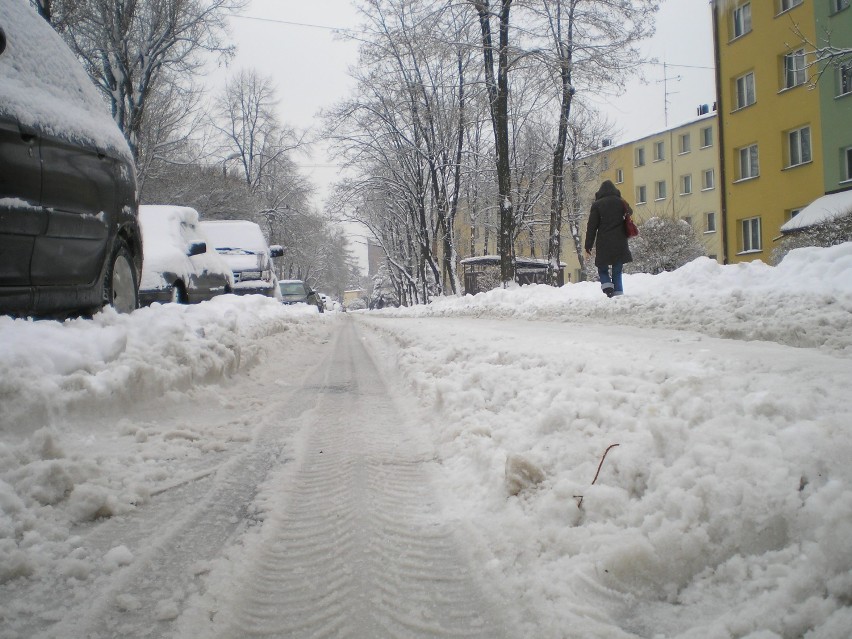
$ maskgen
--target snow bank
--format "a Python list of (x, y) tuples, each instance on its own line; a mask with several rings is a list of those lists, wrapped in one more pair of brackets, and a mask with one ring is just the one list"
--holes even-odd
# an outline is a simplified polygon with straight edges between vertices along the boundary
[[(245, 374), (268, 353), (269, 338), (288, 333), (297, 347), (317, 341), (324, 318), (311, 308), (287, 306), (265, 297), (225, 295), (195, 306), (157, 304), (123, 315), (107, 309), (90, 320), (36, 321), (0, 317), (0, 578), (0, 588), (11, 587), (17, 577), (40, 578), (49, 586), (53, 578), (73, 584), (130, 563), (133, 557), (126, 547), (116, 546), (103, 557), (84, 556), (73, 531), (93, 520), (126, 514), (159, 493), (192, 479), (209, 475), (221, 452), (244, 445), (252, 436), (253, 426), (243, 418), (219, 424), (209, 415), (197, 416), (206, 423), (203, 432), (180, 421), (180, 411), (188, 396), (207, 393), (210, 415), (223, 414), (229, 407), (217, 404), (215, 388), (222, 383), (233, 383), (237, 373)], [(9, 599), (10, 608), (0, 614), (0, 627), (6, 614), (13, 615), (37, 604)], [(174, 414), (180, 426), (173, 425), (167, 417)], [(177, 466), (185, 476), (173, 474)]]
[(758, 261), (724, 266), (707, 258), (700, 258), (673, 272), (656, 275), (638, 274), (624, 276), (625, 295), (611, 300), (603, 296), (597, 283), (587, 282), (568, 284), (560, 288), (538, 285), (499, 289), (471, 296), (438, 299), (429, 305), (402, 309), (384, 309), (377, 312), (389, 316), (412, 317), (492, 317), (572, 322), (591, 321), (599, 323), (643, 325), (698, 331), (714, 336), (743, 340), (765, 340), (798, 347), (815, 347), (852, 356), (852, 242), (829, 248), (806, 248), (794, 250), (775, 268)]
[(182, 392), (200, 383), (217, 382), (254, 363), (259, 349), (258, 343), (266, 336), (288, 330), (304, 310), (286, 310), (278, 301), (250, 295), (243, 299), (228, 295), (218, 297), (202, 305), (159, 305), (122, 316), (108, 308), (90, 320), (78, 319), (64, 322), (34, 321), (0, 317), (0, 433), (26, 435), (44, 426), (56, 425), (70, 414), (84, 414), (95, 411), (99, 414), (120, 413), (123, 407), (159, 397), (173, 391)]
[[(441, 300), (422, 308), (382, 311), (358, 315), (376, 333), (370, 341), (384, 352), (387, 374), (405, 381), (422, 402), (423, 412), (415, 418), (433, 430), (449, 514), (465, 524), (493, 583), (527, 609), (524, 636), (558, 639), (570, 628), (573, 636), (607, 639), (617, 637), (742, 638), (796, 637), (846, 639), (852, 624), (852, 448), (848, 394), (852, 384), (852, 245), (795, 251), (776, 269), (758, 263), (725, 267), (700, 259), (671, 274), (626, 277), (626, 297), (608, 300), (594, 284), (514, 288), (458, 299)], [(410, 316), (410, 322), (388, 321), (388, 316)]]

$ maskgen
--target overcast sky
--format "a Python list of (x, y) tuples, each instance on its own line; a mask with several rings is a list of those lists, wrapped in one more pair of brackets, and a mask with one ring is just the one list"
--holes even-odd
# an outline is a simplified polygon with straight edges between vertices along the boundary
[[(357, 62), (357, 43), (339, 38), (333, 29), (352, 29), (360, 21), (351, 0), (252, 0), (241, 16), (231, 20), (231, 35), (238, 48), (237, 55), (225, 74), (244, 68), (253, 68), (273, 79), (280, 99), (280, 116), (282, 121), (299, 128), (320, 128), (315, 115), (345, 96), (352, 85), (346, 71)], [(631, 82), (620, 97), (597, 101), (599, 106), (608, 113), (620, 132), (614, 136), (614, 143), (626, 142), (693, 119), (700, 104), (712, 104), (715, 98), (710, 0), (663, 0), (658, 16), (656, 37), (644, 45), (648, 54), (661, 62), (646, 69), (647, 84)], [(320, 149), (312, 156), (299, 159), (304, 169), (314, 180), (318, 190), (317, 205), (321, 204), (327, 192), (327, 185), (337, 177), (337, 169)], [(225, 75), (220, 71), (215, 74), (214, 82), (219, 84)]]

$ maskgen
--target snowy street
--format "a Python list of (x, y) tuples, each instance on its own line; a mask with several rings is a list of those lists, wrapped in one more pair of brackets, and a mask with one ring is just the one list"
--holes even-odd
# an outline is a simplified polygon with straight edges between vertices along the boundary
[(626, 276), (624, 298), (608, 300), (594, 283), (504, 290), (407, 309), (326, 315), (260, 298), (222, 297), (196, 306), (158, 305), (123, 316), (107, 311), (90, 320), (31, 322), (0, 317), (0, 637), (169, 637), (177, 639), (258, 637), (771, 638), (843, 639), (852, 625), (852, 457), (848, 392), (852, 385), (852, 245), (798, 252), (775, 269), (758, 264), (724, 268), (704, 259), (661, 276)]

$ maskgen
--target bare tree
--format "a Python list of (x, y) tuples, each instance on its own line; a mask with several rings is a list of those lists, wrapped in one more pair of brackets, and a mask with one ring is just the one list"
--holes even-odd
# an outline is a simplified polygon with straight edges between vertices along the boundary
[[(509, 134), (509, 31), (512, 0), (494, 0), (499, 3), (496, 14), (492, 12), (490, 0), (469, 0), (476, 10), (481, 28), (481, 48), (493, 130), (495, 141), (495, 162), (497, 177), (500, 212), (500, 222), (498, 240), (501, 280), (504, 284), (515, 280), (513, 240), (514, 234), (514, 209), (511, 190), (512, 185)], [(495, 67), (492, 20), (496, 18), (498, 31), (497, 63)]]
[(552, 150), (549, 239), (548, 250), (548, 281), (555, 285), (561, 253), (561, 233), (565, 200), (564, 172), (570, 129), (572, 107), (577, 88), (597, 92), (606, 87), (618, 86), (627, 71), (638, 67), (644, 61), (636, 45), (640, 40), (653, 34), (654, 28), (652, 20), (658, 7), (656, 0), (627, 0), (620, 2), (596, 2), (588, 0), (542, 0), (530, 4), (529, 11), (533, 16), (532, 33), (542, 35), (532, 38), (543, 43), (536, 51), (536, 59), (542, 62), (551, 78), (555, 100), (558, 105), (558, 116), (555, 139)]
[(139, 157), (140, 143), (149, 101), (154, 91), (177, 78), (190, 77), (198, 73), (203, 63), (201, 52), (213, 52), (228, 56), (233, 48), (223, 42), (227, 15), (243, 7), (245, 0), (38, 0), (51, 17), (58, 13), (64, 17), (61, 32), (84, 63), (90, 75), (103, 92), (111, 106), (113, 117), (127, 138), (135, 158)]

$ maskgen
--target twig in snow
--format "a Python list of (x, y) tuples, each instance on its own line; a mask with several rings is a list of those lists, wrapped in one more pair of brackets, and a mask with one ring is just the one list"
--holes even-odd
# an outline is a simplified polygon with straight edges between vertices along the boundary
[[(597, 471), (591, 484), (591, 486), (595, 484), (597, 480), (607, 455), (611, 449), (620, 445), (621, 444), (612, 444), (605, 450), (598, 466)], [(578, 504), (578, 508), (582, 508), (583, 497), (582, 495), (578, 496), (575, 495), (574, 498), (579, 499)]]

